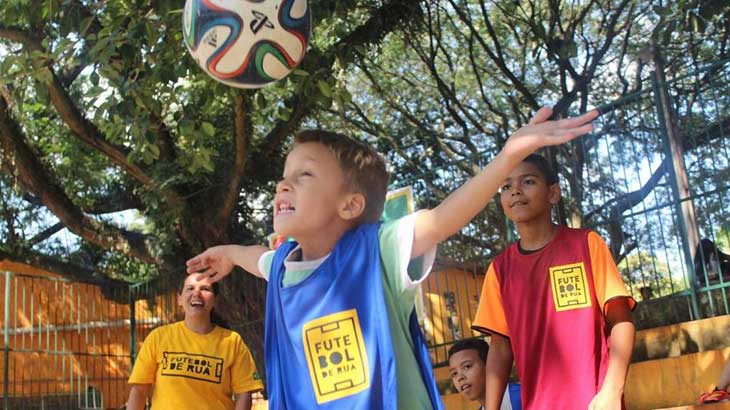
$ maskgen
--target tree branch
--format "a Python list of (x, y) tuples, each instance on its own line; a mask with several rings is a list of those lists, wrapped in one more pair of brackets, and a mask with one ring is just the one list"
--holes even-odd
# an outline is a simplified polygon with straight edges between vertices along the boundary
[(31, 247), (35, 246), (35, 245), (44, 241), (53, 235), (61, 230), (66, 226), (61, 222), (57, 222), (57, 223), (47, 228), (33, 237), (28, 241), (28, 246)]
[(586, 222), (598, 214), (603, 213), (608, 207), (608, 214), (607, 219), (613, 221), (619, 219), (624, 212), (642, 201), (654, 188), (666, 172), (666, 160), (665, 158), (654, 171), (648, 181), (640, 189), (609, 200), (598, 208), (586, 214), (585, 218)]
[(243, 92), (236, 92), (234, 96), (234, 105), (235, 155), (233, 167), (230, 178), (222, 193), (222, 197), (220, 204), (214, 217), (214, 224), (221, 227), (225, 227), (230, 218), (239, 197), (239, 189), (241, 181), (246, 172), (246, 167), (249, 150), (249, 136), (253, 130), (250, 124), (250, 116), (248, 112), (248, 96)]
[[(313, 50), (309, 50), (309, 56), (305, 59), (303, 68), (308, 71), (325, 70), (324, 74), (331, 74), (333, 65), (337, 56), (344, 65), (350, 64), (358, 57), (357, 48), (378, 43), (389, 33), (405, 26), (422, 14), (420, 6), (423, 0), (415, 1), (391, 0), (383, 4), (371, 14), (367, 21), (331, 47), (324, 53), (319, 55)], [(300, 93), (285, 103), (286, 107), (293, 107), (293, 111), (288, 120), (277, 123), (264, 139), (267, 147), (263, 154), (266, 159), (279, 150), (283, 141), (314, 108), (313, 104), (307, 102), (306, 96)]]
[(4, 97), (0, 97), (0, 148), (2, 149), (3, 163), (15, 164), (13, 175), (20, 182), (24, 189), (32, 193), (72, 231), (77, 235), (103, 248), (111, 249), (136, 258), (148, 263), (159, 263), (152, 250), (153, 238), (146, 237), (141, 234), (120, 229), (97, 221), (84, 214), (71, 200), (45, 169), (29, 146), (25, 142), (20, 127), (11, 117)]
[[(468, 14), (463, 11), (460, 7), (450, 0), (460, 19), (465, 23), (489, 58), (495, 63), (500, 71), (511, 81), (513, 85), (524, 97), (533, 109), (540, 108), (533, 94), (529, 90), (523, 82), (518, 79), (515, 75), (507, 66), (506, 61), (502, 58), (494, 51), (489, 46), (479, 32), (474, 26), (471, 21)], [(488, 27), (492, 27), (489, 17), (486, 13), (483, 13), (483, 19)], [(498, 39), (491, 28), (489, 33), (493, 42), (498, 45)]]
[[(108, 142), (98, 128), (82, 114), (76, 106), (59, 78), (52, 69), (50, 61), (42, 63), (37, 63), (39, 69), (48, 71), (50, 79), (44, 84), (48, 90), (51, 101), (62, 119), (77, 138), (104, 155), (112, 162), (144, 185), (152, 188), (156, 187), (155, 181), (139, 166), (126, 160), (130, 150), (123, 147), (119, 147)], [(19, 42), (31, 51), (44, 51), (41, 42), (31, 34), (17, 29), (4, 29), (0, 28), (0, 37), (8, 38)], [(176, 207), (185, 201), (176, 193), (168, 189), (161, 189), (161, 193), (166, 197), (169, 207)]]

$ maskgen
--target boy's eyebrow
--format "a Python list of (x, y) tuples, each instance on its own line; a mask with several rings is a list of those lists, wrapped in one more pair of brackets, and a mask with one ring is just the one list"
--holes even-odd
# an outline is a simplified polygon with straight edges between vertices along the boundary
[[(519, 179), (527, 177), (535, 177), (540, 178), (541, 176), (540, 174), (534, 173), (524, 173), (526, 174), (521, 174), (516, 176), (515, 178)], [(510, 181), (514, 178), (510, 177), (506, 177), (504, 181)]]

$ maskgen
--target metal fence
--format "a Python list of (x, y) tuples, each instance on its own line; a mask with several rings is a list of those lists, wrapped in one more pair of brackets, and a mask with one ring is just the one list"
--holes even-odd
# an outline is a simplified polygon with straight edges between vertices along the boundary
[(3, 378), (2, 409), (96, 409), (117, 407), (123, 403), (130, 362), (128, 351), (130, 322), (129, 305), (125, 302), (119, 303), (109, 299), (98, 286), (72, 282), (61, 278), (20, 274), (5, 272), (0, 278), (0, 287), (3, 293), (2, 335), (3, 339), (3, 358), (1, 362)]
[(730, 140), (727, 133), (730, 122), (730, 62), (721, 61), (700, 69), (690, 75), (665, 81), (660, 71), (653, 72), (650, 88), (605, 106), (594, 137), (581, 140), (585, 161), (579, 163), (583, 196), (579, 198), (585, 219), (584, 224), (597, 230), (607, 239), (625, 279), (636, 299), (645, 302), (639, 313), (641, 326), (646, 327), (730, 313), (727, 300), (730, 272), (728, 206)]
[[(183, 275), (168, 275), (149, 281), (112, 289), (70, 281), (48, 272), (36, 274), (8, 272), (0, 274), (0, 327), (3, 339), (3, 357), (0, 363), (3, 384), (0, 409), (56, 410), (79, 409), (123, 409), (128, 394), (127, 383), (136, 354), (150, 331), (158, 326), (182, 320), (183, 316), (177, 305), (177, 289)], [(251, 350), (258, 367), (263, 370), (263, 317), (254, 321), (235, 323), (231, 328), (240, 333)], [(265, 282), (258, 280), (253, 284), (245, 282), (259, 291), (261, 299), (245, 303), (263, 303)]]

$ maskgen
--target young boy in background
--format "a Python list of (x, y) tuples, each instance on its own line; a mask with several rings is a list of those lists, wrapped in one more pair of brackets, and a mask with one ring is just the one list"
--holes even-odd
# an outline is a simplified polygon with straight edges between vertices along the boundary
[(631, 312), (636, 302), (629, 296), (606, 244), (596, 233), (586, 229), (573, 229), (552, 224), (552, 208), (561, 198), (557, 176), (543, 157), (533, 154), (524, 159), (505, 179), (500, 189), (500, 201), (508, 218), (515, 223), (520, 239), (497, 256), (491, 264), (486, 275), (474, 325), (475, 329), (491, 334), (491, 347), (486, 370), (486, 410), (497, 410), (514, 359), (521, 383), (523, 407), (527, 410), (617, 410), (623, 408), (623, 390), (634, 341), (634, 329)]
[[(561, 121), (547, 121), (553, 111), (542, 108), (529, 125), (517, 131), (490, 164), (436, 207), (381, 225), (378, 221), (382, 212), (388, 181), (384, 160), (368, 146), (341, 135), (324, 131), (309, 131), (298, 134), (286, 159), (283, 178), (277, 185), (274, 203), (274, 230), (278, 235), (296, 239), (281, 245), (273, 254), (266, 247), (229, 245), (214, 247), (188, 261), (188, 272), (206, 274), (217, 280), (228, 274), (235, 265), (268, 281), (265, 324), (265, 350), (266, 382), (272, 409), (342, 409), (365, 410), (391, 409), (412, 410), (443, 408), (433, 378), (428, 352), (415, 316), (414, 299), (416, 288), (429, 272), (437, 244), (462, 228), (492, 199), (500, 183), (523, 158), (541, 146), (559, 144), (591, 131), (596, 112)], [(416, 270), (408, 270), (411, 260), (425, 255)]]
[[(485, 398), (485, 390), (486, 363), (489, 347), (485, 341), (480, 339), (465, 339), (454, 343), (448, 352), (450, 373), (453, 385), (460, 394), (471, 401), (477, 401), (480, 405), (479, 410), (484, 410)], [(520, 393), (520, 384), (509, 383), (503, 395), (500, 410), (521, 410)]]

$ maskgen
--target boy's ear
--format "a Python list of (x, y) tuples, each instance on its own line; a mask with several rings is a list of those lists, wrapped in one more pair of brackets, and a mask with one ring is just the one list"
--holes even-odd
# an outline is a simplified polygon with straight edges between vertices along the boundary
[(366, 199), (362, 193), (351, 193), (346, 196), (341, 205), (339, 209), (339, 216), (343, 219), (349, 221), (355, 220), (360, 217), (363, 213), (365, 209), (366, 203)]
[(549, 194), (548, 198), (551, 205), (555, 205), (559, 203), (561, 198), (561, 192), (560, 185), (559, 183), (555, 183), (549, 186)]

